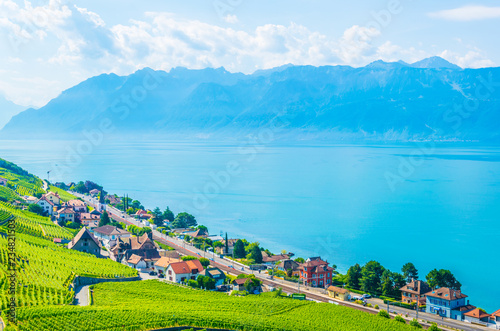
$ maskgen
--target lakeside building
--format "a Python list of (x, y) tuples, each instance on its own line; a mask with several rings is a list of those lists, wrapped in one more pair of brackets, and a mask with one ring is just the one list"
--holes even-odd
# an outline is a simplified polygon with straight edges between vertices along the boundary
[(327, 290), (328, 291), (328, 295), (333, 298), (336, 299), (344, 301), (349, 301), (350, 299), (350, 292), (346, 289), (334, 286), (329, 286)]
[(486, 326), (487, 326), (491, 315), (483, 311), (478, 308), (475, 309), (465, 313), (464, 316), (464, 321), (471, 322), (469, 323), (476, 324)]
[(114, 226), (106, 225), (93, 229), (94, 234), (97, 239), (101, 240), (104, 245), (109, 248), (115, 246), (118, 238), (128, 238), (133, 235), (127, 231)]
[(226, 276), (222, 270), (216, 267), (208, 267), (199, 273), (199, 276), (206, 276), (214, 280), (215, 282), (215, 286), (218, 287), (223, 285), (226, 278)]
[(64, 208), (59, 209), (56, 214), (56, 218), (60, 224), (63, 224), (67, 222), (74, 222), (76, 218), (75, 213), (76, 215), (75, 211), (71, 208), (67, 207), (62, 207)]
[(53, 204), (59, 206), (61, 201), (60, 197), (58, 193), (50, 192), (46, 194), (45, 193), (44, 197), (53, 203)]
[(76, 199), (69, 201), (62, 205), (72, 208), (76, 211), (74, 212), (82, 213), (83, 211), (83, 213), (87, 212), (87, 207), (85, 203), (83, 201)]
[(463, 320), (464, 314), (476, 308), (475, 306), (470, 305), (468, 301), (466, 302), (467, 295), (464, 294), (460, 291), (453, 290), (448, 288), (440, 288), (431, 291), (425, 294), (426, 298), (426, 312), (440, 316), (457, 320)]
[(291, 256), (287, 254), (282, 254), (270, 256), (265, 252), (262, 252), (263, 257), (262, 260), (262, 264), (269, 265), (274, 265), (279, 262), (286, 261), (284, 260), (289, 260)]
[(141, 256), (147, 265), (146, 268), (153, 269), (156, 262), (161, 258), (156, 245), (153, 240), (152, 232), (148, 232), (139, 237), (118, 237), (116, 240), (116, 244), (110, 250), (113, 255), (113, 258), (118, 262), (126, 264), (132, 255)]
[(166, 272), (166, 270), (171, 263), (174, 263), (181, 262), (180, 258), (176, 258), (163, 256), (154, 264), (154, 270), (159, 274), (165, 274)]
[(292, 272), (292, 277), (299, 277), (300, 275), (300, 269), (299, 271), (300, 264), (290, 259), (281, 262), (277, 265), (277, 269), (284, 272), (288, 272), (288, 270), (291, 270)]
[(404, 303), (417, 303), (418, 298), (419, 307), (426, 304), (426, 293), (432, 291), (432, 288), (426, 283), (422, 281), (412, 279), (412, 281), (408, 283), (400, 289), (402, 297), (401, 301)]
[(299, 272), (300, 280), (305, 286), (318, 287), (326, 287), (332, 285), (333, 273), (334, 269), (330, 267), (328, 262), (323, 260), (319, 257), (311, 257), (304, 263), (299, 266)]

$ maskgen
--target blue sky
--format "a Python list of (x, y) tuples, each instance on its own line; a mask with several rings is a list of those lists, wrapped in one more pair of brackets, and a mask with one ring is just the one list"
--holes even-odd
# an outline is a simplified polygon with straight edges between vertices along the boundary
[(18, 104), (41, 106), (64, 90), (94, 75), (113, 72), (124, 76), (146, 66), (164, 70), (179, 66), (198, 68), (224, 66), (228, 71), (248, 73), (289, 63), (297, 64), (362, 66), (379, 59), (390, 61), (401, 60), (412, 62), (431, 56), (438, 55), (463, 67), (484, 67), (500, 65), (500, 45), (498, 34), (500, 27), (500, 1), (465, 1), (391, 0), (351, 1), (289, 0), (285, 1), (237, 0), (148, 0), (136, 1), (124, 0), (30, 1), (0, 0), (0, 95)]

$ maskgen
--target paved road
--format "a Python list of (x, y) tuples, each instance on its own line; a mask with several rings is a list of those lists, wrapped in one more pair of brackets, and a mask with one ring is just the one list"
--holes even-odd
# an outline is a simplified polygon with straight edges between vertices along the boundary
[[(159, 241), (172, 247), (184, 255), (190, 255), (204, 257), (211, 259), (211, 265), (215, 266), (227, 273), (238, 275), (242, 273), (252, 273), (262, 280), (265, 285), (272, 286), (276, 288), (281, 287), (285, 293), (306, 293), (306, 298), (320, 302), (334, 302), (339, 305), (346, 306), (369, 313), (376, 314), (376, 310), (364, 307), (350, 302), (334, 301), (327, 296), (312, 292), (301, 286), (300, 291), (297, 286), (287, 282), (267, 279), (267, 275), (250, 270), (247, 266), (242, 268), (232, 261), (225, 259), (221, 259), (218, 255), (200, 250), (181, 240), (172, 237), (162, 238), (156, 235), (154, 239)], [(423, 313), (419, 312), (419, 320), (423, 320), (433, 322), (453, 328), (466, 331), (491, 330), (493, 329), (479, 326), (470, 325), (449, 319), (442, 319), (432, 314)], [(113, 219), (130, 224), (141, 226), (135, 219), (125, 214), (121, 211), (111, 206), (107, 206), (107, 211)], [(408, 314), (411, 318), (415, 317), (416, 312), (412, 310), (391, 306), (389, 311), (395, 313), (404, 315)], [(387, 306), (380, 299), (370, 299), (368, 302), (379, 305), (380, 309), (387, 309)], [(86, 196), (75, 194), (94, 206), (99, 202), (96, 199)], [(237, 266), (234, 268), (229, 266)]]
[(83, 306), (87, 306), (90, 304), (89, 291), (89, 287), (87, 284), (86, 286), (82, 286), (78, 287), (75, 291), (75, 305)]

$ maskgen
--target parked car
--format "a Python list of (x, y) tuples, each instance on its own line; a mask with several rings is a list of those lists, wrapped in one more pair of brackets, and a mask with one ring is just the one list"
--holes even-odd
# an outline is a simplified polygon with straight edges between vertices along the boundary
[(370, 299), (372, 296), (369, 294), (363, 294), (362, 297), (364, 299)]
[(158, 278), (163, 278), (161, 279), (165, 278), (165, 275), (161, 273), (158, 275)]
[(363, 297), (358, 295), (359, 296), (351, 296), (351, 300), (354, 301), (358, 300), (363, 301)]
[(149, 272), (149, 275), (152, 276), (156, 276), (157, 274), (157, 272), (153, 271)]

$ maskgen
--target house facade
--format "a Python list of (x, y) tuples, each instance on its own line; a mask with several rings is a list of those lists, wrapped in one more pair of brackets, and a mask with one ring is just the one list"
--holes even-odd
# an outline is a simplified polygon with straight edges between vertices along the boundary
[(139, 256), (134, 254), (128, 259), (126, 264), (128, 265), (128, 266), (141, 271), (145, 271), (146, 268), (147, 270), (147, 264), (143, 258), (144, 257)]
[(204, 269), (199, 260), (190, 260), (188, 261), (178, 262), (169, 264), (166, 270), (166, 280), (177, 283), (186, 282), (191, 279), (195, 281), (199, 274), (199, 273), (203, 271)]
[(334, 286), (329, 286), (327, 290), (328, 292), (329, 297), (339, 300), (344, 301), (349, 301), (350, 297), (350, 292), (346, 289)]
[(83, 227), (78, 233), (71, 241), (68, 245), (68, 249), (78, 250), (78, 251), (92, 254), (100, 258), (100, 245), (97, 239), (91, 234), (87, 228)]
[(45, 213), (50, 216), (52, 216), (54, 213), (54, 207), (55, 205), (49, 200), (44, 197), (42, 197), (36, 202), (39, 206), (43, 208), (44, 213)]
[(300, 265), (300, 264), (290, 259), (291, 260), (286, 260), (281, 262), (277, 265), (277, 269), (284, 272), (288, 272), (290, 269), (292, 273), (292, 277), (299, 277), (300, 273), (299, 269)]
[(82, 225), (87, 226), (91, 225), (89, 224), (91, 223), (100, 221), (100, 215), (98, 215), (90, 213), (80, 213), (79, 216), (80, 221)]
[(404, 287), (400, 288), (402, 298), (401, 302), (410, 304), (419, 302), (419, 306), (426, 304), (426, 298), (425, 294), (433, 290), (427, 283), (419, 280), (412, 280), (412, 281), (406, 284)]
[(4, 178), (0, 177), (0, 186), (7, 186), (7, 184), (8, 180)]
[(454, 290), (447, 288), (438, 288), (440, 289), (433, 290), (425, 294), (426, 298), (426, 312), (428, 313), (435, 314), (439, 316), (459, 320), (463, 320), (464, 314), (476, 308), (476, 307), (469, 305), (466, 301), (467, 296), (459, 291)]
[(64, 205), (67, 207), (73, 208), (75, 211), (76, 212), (80, 213), (84, 212), (83, 213), (87, 212), (87, 208), (86, 204), (82, 201), (77, 199), (73, 200), (71, 200), (65, 203)]
[(143, 257), (148, 269), (154, 269), (154, 265), (161, 257), (153, 240), (152, 232), (149, 232), (140, 237), (119, 237), (116, 239), (116, 243), (110, 250), (113, 254), (115, 260), (124, 263), (134, 254)]
[(224, 245), (221, 247), (217, 247), (216, 250), (217, 253), (220, 254), (232, 255), (234, 250), (234, 246), (238, 239), (228, 239), (228, 243), (227, 252), (226, 249), (226, 240), (222, 240), (221, 243)]
[(330, 264), (326, 261), (322, 261), (320, 257), (311, 257), (304, 263), (299, 266), (299, 272), (300, 280), (305, 286), (326, 288), (332, 284), (333, 272), (333, 268), (328, 265)]
[(107, 225), (93, 229), (93, 232), (96, 238), (102, 241), (105, 246), (109, 248), (115, 246), (118, 238), (129, 238), (133, 235), (127, 231), (114, 226), (108, 225)]
[(50, 193), (45, 194), (45, 198), (52, 202), (55, 205), (59, 206), (60, 204), (60, 198), (59, 194), (52, 192), (48, 192)]
[(58, 221), (58, 222), (63, 223), (70, 222), (74, 222), (76, 217), (75, 216), (76, 213), (75, 212), (72, 208), (64, 207), (57, 211), (57, 215), (56, 217)]

